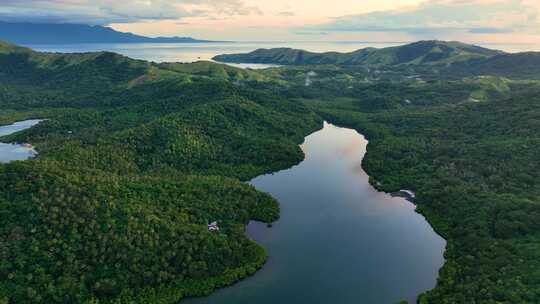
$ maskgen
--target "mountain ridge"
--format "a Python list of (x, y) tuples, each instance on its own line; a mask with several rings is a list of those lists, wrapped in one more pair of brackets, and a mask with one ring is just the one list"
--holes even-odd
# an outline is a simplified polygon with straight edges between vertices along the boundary
[(109, 27), (101, 26), (93, 26), (82, 24), (70, 24), (66, 23), (60, 24), (34, 23), (15, 23), (0, 21), (0, 40), (6, 40), (12, 43), (24, 45), (37, 44), (66, 44), (89, 43), (201, 43), (216, 42), (218, 41), (200, 40), (189, 37), (148, 37), (131, 33), (117, 31)]
[(360, 67), (373, 70), (386, 69), (399, 71), (405, 69), (410, 70), (413, 74), (431, 75), (455, 78), (470, 76), (492, 75), (520, 79), (540, 79), (540, 52), (509, 53), (454, 41), (447, 41), (427, 40), (394, 47), (378, 48), (366, 48), (347, 53), (332, 52), (316, 53), (303, 50), (289, 48), (259, 49), (250, 53), (240, 54), (219, 55), (214, 57), (214, 61), (229, 63), (252, 63), (275, 64), (287, 66), (297, 65), (302, 66), (327, 65), (327, 64), (345, 67)]
[(369, 47), (346, 53), (332, 52), (316, 53), (303, 50), (288, 48), (264, 49), (259, 49), (247, 54), (241, 54), (219, 55), (212, 58), (217, 61), (227, 62), (256, 63), (270, 63), (286, 65), (334, 64), (343, 65), (370, 65), (374, 66), (381, 65), (422, 64), (444, 64), (473, 59), (480, 59), (506, 53), (501, 51), (489, 49), (473, 45), (465, 44), (460, 42), (450, 41), (425, 40), (411, 43), (406, 45), (383, 48), (375, 48)]

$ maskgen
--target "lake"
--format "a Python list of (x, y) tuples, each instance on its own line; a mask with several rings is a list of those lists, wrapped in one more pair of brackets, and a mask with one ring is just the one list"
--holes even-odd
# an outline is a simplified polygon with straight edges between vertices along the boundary
[(445, 241), (434, 232), (423, 216), (415, 212), (415, 206), (403, 198), (394, 197), (377, 191), (368, 182), (369, 177), (360, 166), (368, 143), (364, 137), (355, 131), (325, 123), (324, 128), (307, 137), (302, 147), (306, 159), (295, 167), (272, 174), (255, 178), (250, 183), (260, 190), (269, 193), (279, 200), (281, 207), (281, 219), (268, 229), (265, 224), (253, 222), (247, 228), (247, 233), (269, 251), (269, 260), (261, 271), (231, 287), (219, 290), (207, 298), (189, 299), (184, 303), (193, 304), (205, 303), (212, 304), (264, 304), (287, 303), (394, 304), (404, 299), (414, 303), (417, 295), (435, 286), (438, 271), (444, 262)]
[[(36, 155), (37, 153), (33, 147), (27, 145), (4, 143), (0, 143), (0, 163), (6, 163), (11, 161), (20, 160), (25, 160), (32, 157)], [(41, 122), (43, 120), (27, 120), (25, 121), (17, 122), (13, 124), (4, 126), (0, 126), (0, 137), (12, 134), (29, 128)]]

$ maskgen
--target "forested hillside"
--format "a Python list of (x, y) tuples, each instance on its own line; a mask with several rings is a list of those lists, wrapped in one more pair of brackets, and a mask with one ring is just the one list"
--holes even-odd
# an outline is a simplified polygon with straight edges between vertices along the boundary
[[(224, 66), (200, 63), (192, 65), (154, 65), (110, 53), (70, 55), (43, 54), (3, 44), (0, 60), (2, 123), (33, 117), (49, 119), (34, 128), (2, 139), (35, 143), (40, 153), (37, 159), (0, 166), (0, 300), (10, 303), (85, 303), (94, 299), (104, 303), (114, 299), (174, 303), (186, 295), (202, 295), (251, 274), (265, 262), (265, 250), (244, 236), (244, 226), (251, 218), (271, 223), (280, 216), (276, 200), (240, 181), (293, 165), (304, 157), (298, 146), (305, 135), (318, 128), (323, 122), (304, 106), (263, 92), (241, 87), (240, 80), (255, 78), (254, 73)], [(217, 220), (220, 231), (209, 231), (206, 225)]]
[(286, 48), (266, 49), (259, 49), (250, 53), (244, 54), (227, 54), (214, 57), (215, 60), (223, 62), (248, 63), (268, 63), (286, 65), (318, 65), (322, 64), (353, 65), (387, 66), (405, 64), (419, 64), (438, 65), (474, 59), (479, 59), (488, 58), (502, 53), (502, 52), (456, 42), (430, 41), (420, 41), (402, 46), (382, 48), (366, 48), (348, 53), (329, 52), (323, 53), (316, 53), (303, 50)]

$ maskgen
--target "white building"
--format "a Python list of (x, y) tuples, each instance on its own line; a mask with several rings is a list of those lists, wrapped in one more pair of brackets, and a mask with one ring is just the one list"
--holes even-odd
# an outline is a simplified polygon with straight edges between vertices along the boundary
[(208, 225), (208, 230), (211, 231), (219, 231), (219, 229), (217, 221), (215, 221), (209, 224)]

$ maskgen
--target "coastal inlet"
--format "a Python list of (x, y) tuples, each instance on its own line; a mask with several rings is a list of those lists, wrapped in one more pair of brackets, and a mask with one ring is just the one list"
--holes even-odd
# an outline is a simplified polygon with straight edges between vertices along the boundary
[(392, 195), (376, 191), (368, 182), (369, 178), (361, 165), (368, 141), (353, 129), (340, 128), (325, 122), (324, 128), (307, 137), (302, 147), (306, 159), (297, 166), (272, 174), (257, 177), (250, 182), (258, 189), (269, 193), (279, 200), (281, 207), (281, 219), (270, 228), (261, 223), (251, 222), (247, 228), (247, 234), (269, 250), (269, 260), (263, 268), (253, 276), (233, 286), (217, 291), (207, 298), (189, 299), (184, 303), (235, 304), (315, 303), (366, 304), (394, 304), (403, 299), (415, 304), (417, 295), (435, 287), (438, 271), (444, 262), (443, 255), (446, 243), (430, 226), (422, 215), (415, 212), (415, 206), (407, 200), (414, 196), (413, 192), (403, 191)]
[[(12, 161), (21, 160), (25, 160), (29, 158), (34, 157), (37, 153), (33, 146), (29, 144), (0, 143), (0, 163), (6, 163)], [(25, 121), (17, 122), (13, 124), (4, 126), (0, 126), (0, 137), (9, 135), (33, 127), (44, 120), (27, 120)]]

